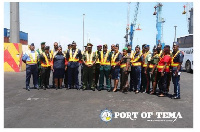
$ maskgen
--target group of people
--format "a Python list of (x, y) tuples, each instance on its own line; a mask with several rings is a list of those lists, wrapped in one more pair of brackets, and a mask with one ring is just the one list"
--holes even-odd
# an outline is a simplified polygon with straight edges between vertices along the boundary
[[(161, 43), (153, 47), (153, 53), (150, 52), (150, 46), (146, 44), (142, 45), (141, 50), (138, 44), (133, 51), (131, 45), (127, 45), (127, 47), (123, 48), (122, 52), (119, 51), (119, 44), (111, 44), (111, 50), (108, 50), (107, 44), (97, 46), (97, 51), (93, 52), (92, 49), (93, 45), (90, 43), (87, 44), (84, 51), (82, 51), (76, 47), (76, 42), (73, 41), (70, 45), (69, 43), (67, 50), (63, 52), (61, 47), (56, 41), (54, 44), (54, 49), (50, 50), (50, 46), (45, 46), (45, 42), (41, 42), (41, 48), (36, 51), (35, 50), (34, 42), (30, 45), (30, 49), (23, 55), (22, 60), (26, 65), (26, 89), (30, 91), (30, 78), (33, 73), (33, 80), (34, 88), (38, 89), (41, 88), (45, 90), (49, 87), (49, 81), (51, 70), (53, 74), (52, 79), (52, 87), (57, 89), (62, 87), (63, 79), (64, 81), (64, 87), (68, 89), (74, 88), (78, 90), (92, 89), (94, 91), (96, 89), (100, 91), (104, 88), (104, 79), (106, 79), (106, 88), (108, 92), (117, 92), (118, 84), (120, 80), (120, 91), (124, 93), (130, 91), (128, 92), (134, 91), (136, 95), (139, 92), (143, 93), (145, 92), (149, 94), (156, 95), (157, 85), (159, 89), (159, 97), (164, 97), (168, 95), (171, 79), (174, 85), (174, 92), (173, 99), (180, 99), (180, 80), (181, 66), (184, 56), (183, 52), (179, 50), (179, 46), (178, 42), (173, 42), (173, 51), (170, 51), (170, 46), (166, 45), (162, 48)], [(79, 84), (79, 66), (81, 66), (81, 87)], [(111, 85), (112, 79), (114, 83), (113, 88)], [(150, 82), (152, 82), (152, 87), (150, 86)], [(97, 86), (98, 82), (100, 84)]]

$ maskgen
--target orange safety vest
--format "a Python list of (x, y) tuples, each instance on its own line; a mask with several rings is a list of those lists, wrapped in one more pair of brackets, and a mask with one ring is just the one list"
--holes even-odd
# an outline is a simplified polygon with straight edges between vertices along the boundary
[(111, 52), (109, 51), (108, 50), (104, 58), (103, 57), (103, 51), (101, 51), (101, 60), (100, 65), (110, 65), (110, 63), (111, 62), (107, 61), (108, 54)]
[(76, 49), (73, 56), (72, 55), (72, 49), (70, 49), (70, 54), (69, 52), (70, 58), (69, 56), (69, 61), (78, 62), (80, 60), (76, 58), (77, 52), (78, 54), (78, 49)]
[(87, 59), (85, 63), (88, 64), (93, 64), (94, 63), (93, 58), (93, 54), (95, 53), (91, 53), (90, 58), (87, 50), (86, 53)]
[(175, 63), (174, 64), (173, 59), (177, 56), (180, 51), (176, 51), (178, 52), (172, 57), (171, 64), (172, 67), (177, 67), (180, 63), (179, 62)]
[(30, 53), (28, 54), (30, 59), (30, 61), (26, 61), (26, 64), (37, 64), (37, 52), (35, 50), (35, 59), (33, 61), (33, 56), (32, 55), (30, 51), (29, 50)]
[(44, 52), (42, 53), (45, 59), (46, 64), (42, 62), (41, 63), (42, 68), (43, 67), (47, 67), (51, 66), (51, 62), (52, 56), (53, 55), (49, 54), (50, 55), (50, 59), (49, 61), (45, 53)]
[(115, 54), (117, 55), (112, 54), (111, 61), (111, 66), (116, 66), (117, 64), (115, 61), (118, 56), (120, 52), (118, 51), (119, 52)]

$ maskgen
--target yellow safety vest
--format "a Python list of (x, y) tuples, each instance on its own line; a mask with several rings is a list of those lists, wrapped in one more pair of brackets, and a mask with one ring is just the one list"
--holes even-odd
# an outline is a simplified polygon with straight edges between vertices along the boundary
[(95, 52), (96, 56), (97, 58), (98, 56), (96, 63), (100, 63), (100, 61), (97, 53), (98, 51)]
[(73, 56), (72, 55), (72, 49), (70, 49), (70, 54), (69, 52), (70, 58), (69, 56), (69, 61), (78, 62), (80, 60), (76, 58), (77, 52), (78, 54), (78, 49), (76, 49)]
[(174, 63), (173, 60), (178, 54), (180, 51), (176, 51), (178, 52), (172, 57), (171, 61), (171, 65), (172, 67), (176, 67), (181, 63)]
[(94, 60), (93, 62), (93, 54), (95, 53), (91, 53), (90, 58), (87, 50), (86, 53), (87, 59), (85, 63), (88, 64), (93, 64)]
[(35, 50), (35, 60), (33, 60), (33, 57), (31, 53), (30, 51), (27, 52), (30, 52), (28, 55), (29, 55), (30, 61), (26, 61), (26, 64), (37, 64), (37, 52)]
[(118, 54), (117, 52), (115, 56), (114, 53), (112, 54), (111, 61), (111, 66), (116, 66), (117, 63), (115, 61), (118, 56), (120, 52), (118, 50)]
[(108, 54), (111, 52), (109, 51), (108, 50), (104, 58), (103, 57), (103, 51), (101, 51), (101, 60), (100, 64), (103, 65), (110, 65), (110, 62), (107, 61)]

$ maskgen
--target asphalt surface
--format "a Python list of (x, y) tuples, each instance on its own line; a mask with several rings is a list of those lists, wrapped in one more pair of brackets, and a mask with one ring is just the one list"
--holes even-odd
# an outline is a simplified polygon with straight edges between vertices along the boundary
[[(106, 90), (98, 91), (85, 90), (85, 91), (73, 89), (68, 90), (64, 89), (57, 89), (59, 90), (52, 89), (42, 90), (32, 89), (28, 92), (25, 88), (25, 72), (15, 73), (4, 72), (4, 127), (7, 128), (119, 128), (117, 127), (124, 128), (193, 128), (193, 74), (183, 72), (181, 75), (181, 100), (176, 100), (166, 97), (158, 97), (155, 95), (151, 95), (144, 93), (135, 94), (134, 92), (129, 92), (126, 94), (119, 92), (107, 92)], [(101, 110), (107, 109), (113, 112), (140, 112), (136, 120), (131, 120), (127, 118), (114, 118), (114, 114), (111, 121), (107, 123), (101, 120), (100, 116)], [(165, 118), (159, 119), (155, 117), (155, 112), (180, 112), (182, 118), (178, 118), (176, 121), (172, 122), (171, 118)], [(149, 119), (140, 117), (141, 112), (153, 112), (154, 115)], [(169, 94), (173, 94), (173, 85), (171, 82)], [(33, 86), (31, 81), (31, 86)]]

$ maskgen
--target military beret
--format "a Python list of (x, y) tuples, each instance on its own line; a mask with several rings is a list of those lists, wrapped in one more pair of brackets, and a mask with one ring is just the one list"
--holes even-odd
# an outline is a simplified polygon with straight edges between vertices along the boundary
[(144, 44), (143, 43), (142, 48), (146, 46), (148, 44)]
[(51, 47), (47, 46), (46, 45), (45, 50), (49, 50), (49, 48)]
[(92, 47), (93, 45), (91, 43), (87, 43), (87, 47)]
[(103, 47), (107, 47), (107, 44), (104, 44)]
[(157, 48), (156, 44), (155, 46), (154, 44), (153, 50), (156, 50)]
[(76, 42), (74, 41), (73, 40), (72, 45), (76, 45)]
[(129, 48), (125, 47), (122, 49), (127, 51), (128, 49)]
[(134, 48), (140, 48), (140, 46), (138, 45)]
[(177, 45), (178, 47), (179, 43), (177, 42), (173, 42), (173, 46), (176, 46)]
[(102, 47), (102, 45), (98, 45), (97, 47)]
[(41, 45), (45, 44), (47, 42), (41, 42)]
[(34, 43), (31, 43), (31, 46), (34, 46)]
[(149, 45), (145, 45), (145, 48), (149, 48), (151, 46)]
[(68, 44), (68, 46), (71, 46), (71, 44)]
[(119, 44), (114, 45), (117, 47), (119, 47)]

